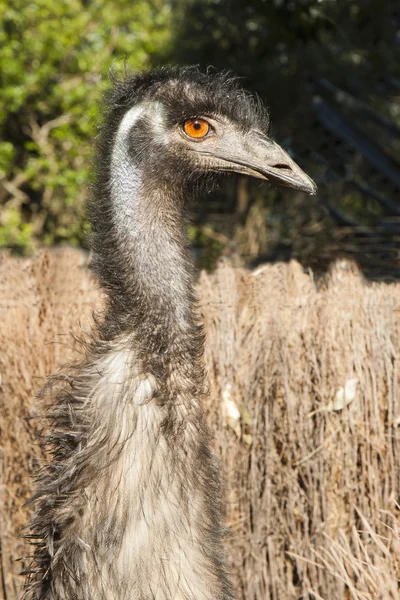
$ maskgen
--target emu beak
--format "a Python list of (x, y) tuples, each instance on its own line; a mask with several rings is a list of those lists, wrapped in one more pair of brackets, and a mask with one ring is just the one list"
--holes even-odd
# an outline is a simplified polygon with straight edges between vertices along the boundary
[(274, 184), (293, 188), (315, 196), (318, 188), (314, 182), (277, 143), (257, 131), (253, 131), (239, 139), (237, 135), (227, 139), (224, 147), (220, 147), (218, 153), (213, 156), (223, 162), (219, 168), (226, 171), (231, 171), (267, 180)]

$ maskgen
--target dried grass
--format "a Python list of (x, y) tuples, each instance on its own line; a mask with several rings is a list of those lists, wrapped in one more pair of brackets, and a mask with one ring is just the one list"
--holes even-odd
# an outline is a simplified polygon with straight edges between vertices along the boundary
[[(206, 352), (210, 392), (206, 408), (215, 436), (215, 450), (221, 455), (224, 469), (228, 529), (226, 547), (239, 600), (394, 600), (400, 597), (400, 528), (399, 509), (400, 469), (400, 417), (399, 378), (400, 303), (399, 284), (367, 284), (350, 263), (336, 263), (327, 279), (317, 284), (296, 262), (265, 266), (250, 274), (222, 263), (213, 275), (201, 274), (199, 286), (208, 340)], [(80, 350), (68, 334), (89, 326), (92, 308), (102, 302), (94, 282), (82, 266), (79, 254), (72, 251), (41, 256), (26, 262), (5, 258), (0, 265), (0, 357), (1, 499), (2, 503), (0, 600), (18, 597), (20, 564), (14, 560), (25, 553), (18, 533), (29, 517), (22, 504), (30, 494), (29, 472), (42, 457), (39, 443), (33, 444), (36, 420), (25, 421), (34, 408), (33, 394), (43, 377)]]
[(14, 600), (18, 598), (22, 583), (19, 575), (22, 565), (16, 560), (31, 550), (26, 548), (20, 535), (29, 518), (29, 511), (23, 506), (31, 493), (29, 474), (44, 459), (37, 439), (37, 420), (27, 420), (28, 416), (34, 414), (36, 406), (34, 395), (43, 382), (46, 375), (56, 371), (58, 366), (72, 358), (79, 349), (69, 332), (80, 333), (80, 325), (88, 327), (93, 308), (100, 299), (94, 282), (82, 265), (82, 254), (72, 251), (41, 254), (32, 260), (20, 260), (4, 257), (0, 263), (0, 505), (0, 559), (0, 600)]

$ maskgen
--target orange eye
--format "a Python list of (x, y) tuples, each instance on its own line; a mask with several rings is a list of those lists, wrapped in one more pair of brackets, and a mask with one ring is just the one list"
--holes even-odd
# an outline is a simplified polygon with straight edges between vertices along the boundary
[(186, 121), (183, 126), (185, 132), (188, 136), (192, 138), (199, 139), (203, 138), (209, 133), (210, 127), (209, 123), (203, 120), (199, 119), (192, 119)]

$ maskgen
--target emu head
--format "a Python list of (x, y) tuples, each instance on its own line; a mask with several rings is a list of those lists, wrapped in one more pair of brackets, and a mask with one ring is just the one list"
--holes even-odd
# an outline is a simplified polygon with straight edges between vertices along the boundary
[(294, 188), (310, 194), (316, 194), (316, 185), (300, 168), (280, 146), (269, 137), (269, 117), (259, 100), (239, 87), (236, 81), (223, 74), (203, 74), (196, 68), (171, 67), (137, 75), (114, 78), (114, 86), (106, 97), (106, 116), (103, 131), (100, 138), (100, 169), (117, 160), (122, 148), (129, 153), (131, 162), (148, 184), (164, 185), (165, 189), (171, 192), (184, 188), (188, 182), (199, 181), (205, 175), (228, 173), (239, 173), (263, 179), (275, 184)]

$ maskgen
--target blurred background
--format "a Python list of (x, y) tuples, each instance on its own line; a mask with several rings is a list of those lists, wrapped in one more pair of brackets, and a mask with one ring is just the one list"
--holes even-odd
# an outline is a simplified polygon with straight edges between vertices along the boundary
[(92, 140), (96, 133), (98, 97), (107, 82), (107, 72), (112, 62), (126, 59), (134, 71), (169, 63), (209, 65), (230, 70), (242, 78), (243, 86), (257, 92), (271, 109), (273, 135), (319, 185), (317, 197), (272, 189), (248, 179), (229, 179), (197, 208), (189, 233), (200, 266), (211, 268), (220, 255), (229, 256), (234, 264), (254, 266), (263, 262), (297, 259), (306, 267), (322, 273), (337, 256), (352, 257), (369, 279), (396, 279), (400, 273), (400, 7), (395, 0), (140, 0), (35, 0), (0, 0), (0, 247), (16, 254), (30, 254), (42, 246), (69, 245), (87, 248), (89, 228), (85, 215)]

